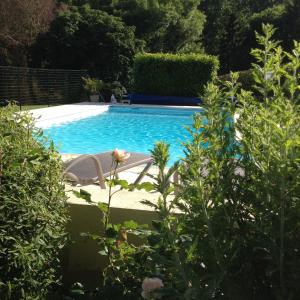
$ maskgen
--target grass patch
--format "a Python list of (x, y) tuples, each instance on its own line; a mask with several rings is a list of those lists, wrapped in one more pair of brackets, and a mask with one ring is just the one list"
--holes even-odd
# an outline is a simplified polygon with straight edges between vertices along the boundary
[(26, 111), (31, 110), (50, 107), (61, 105), (63, 104), (55, 104), (51, 105), (43, 104), (31, 104), (29, 105), (22, 105), (21, 108), (22, 111)]

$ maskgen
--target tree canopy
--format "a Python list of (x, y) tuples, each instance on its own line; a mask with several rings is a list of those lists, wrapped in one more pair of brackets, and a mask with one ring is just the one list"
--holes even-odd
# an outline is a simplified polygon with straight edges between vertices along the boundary
[(104, 11), (92, 9), (87, 5), (77, 7), (72, 7), (59, 15), (52, 24), (48, 32), (38, 38), (37, 42), (31, 53), (33, 65), (37, 66), (72, 69), (87, 69), (92, 76), (98, 76), (108, 81), (119, 80), (127, 82), (128, 74), (132, 59), (138, 48), (139, 43), (135, 40), (134, 28), (124, 24), (120, 18), (110, 15)]
[(204, 14), (197, 8), (202, 0), (170, 0), (166, 1), (156, 0), (117, 0), (114, 5), (114, 13), (122, 18), (127, 25), (136, 27), (136, 37), (145, 41), (147, 51), (152, 52), (177, 52), (184, 49), (192, 48), (197, 42), (200, 44), (205, 18)]
[(255, 38), (255, 31), (260, 31), (262, 23), (270, 23), (278, 28), (275, 37), (282, 41), (284, 47), (290, 49), (293, 45), (293, 39), (299, 39), (300, 13), (300, 0), (267, 0), (263, 1), (255, 0), (204, 0), (199, 8), (205, 12), (207, 20), (203, 35), (203, 45), (206, 51), (211, 54), (219, 55), (222, 73), (227, 73), (231, 70), (241, 70), (248, 69), (251, 64), (252, 58), (249, 53), (256, 43)]
[(16, 65), (21, 64), (27, 64), (26, 57), (26, 51), (29, 46), (34, 43), (36, 38), (40, 33), (48, 30), (49, 26), (55, 15), (55, 0), (21, 0), (23, 1), (15, 0), (0, 0), (0, 65), (12, 64)]
[[(271, 23), (278, 28), (275, 37), (280, 40), (287, 50), (291, 49), (294, 39), (300, 39), (300, 0), (133, 0), (66, 0), (28, 1), (29, 5), (25, 9), (24, 2), (16, 0), (2, 0), (0, 6), (0, 64), (9, 65), (27, 65), (35, 67), (64, 68), (80, 68), (87, 69), (91, 75), (100, 77), (105, 80), (116, 80), (129, 81), (133, 58), (136, 53), (141, 52), (185, 53), (204, 52), (218, 56), (220, 60), (220, 74), (224, 74), (232, 70), (245, 70), (251, 67), (252, 57), (247, 54), (255, 45), (255, 31), (259, 31), (262, 23)], [(22, 43), (24, 49), (22, 59), (16, 59), (20, 54), (17, 44), (10, 42), (11, 38)], [(17, 18), (19, 22), (13, 22)], [(41, 14), (35, 13), (40, 10)]]

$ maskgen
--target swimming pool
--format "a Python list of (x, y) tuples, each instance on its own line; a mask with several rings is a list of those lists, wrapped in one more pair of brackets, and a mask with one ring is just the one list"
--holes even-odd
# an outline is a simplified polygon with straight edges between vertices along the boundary
[(61, 153), (92, 154), (100, 152), (112, 150), (116, 148), (137, 152), (149, 153), (156, 141), (164, 141), (170, 144), (170, 149), (171, 163), (182, 157), (183, 153), (181, 143), (190, 137), (184, 126), (189, 126), (193, 123), (192, 115), (197, 112), (201, 112), (201, 109), (156, 108), (152, 107), (130, 107), (110, 106), (108, 110), (98, 115), (67, 123), (53, 126), (49, 128), (44, 129), (44, 134), (52, 140)]

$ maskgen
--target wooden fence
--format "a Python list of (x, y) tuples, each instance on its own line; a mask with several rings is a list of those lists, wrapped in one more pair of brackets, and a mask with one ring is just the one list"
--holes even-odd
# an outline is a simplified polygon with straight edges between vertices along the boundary
[(0, 100), (13, 100), (18, 101), (20, 105), (31, 104), (62, 104), (79, 102), (87, 99), (82, 87), (82, 77), (87, 75), (86, 70), (75, 70), (53, 69), (41, 69), (25, 68), (4, 66), (0, 66)]

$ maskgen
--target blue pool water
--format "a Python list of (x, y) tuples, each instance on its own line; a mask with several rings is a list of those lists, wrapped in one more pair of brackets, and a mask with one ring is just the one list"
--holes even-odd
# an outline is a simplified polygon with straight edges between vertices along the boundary
[(178, 109), (138, 107), (116, 107), (110, 107), (108, 111), (99, 115), (52, 127), (44, 130), (44, 134), (52, 140), (61, 153), (65, 153), (92, 154), (105, 151), (109, 151), (117, 148), (137, 152), (149, 153), (156, 141), (164, 141), (170, 144), (170, 149), (171, 163), (183, 156), (183, 152), (181, 143), (190, 137), (184, 126), (191, 125), (193, 121), (192, 116), (195, 112), (200, 112), (200, 109)]

